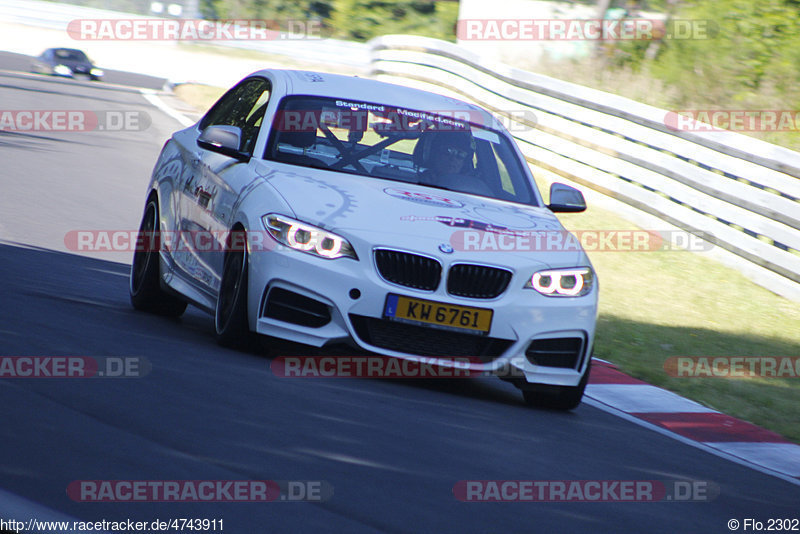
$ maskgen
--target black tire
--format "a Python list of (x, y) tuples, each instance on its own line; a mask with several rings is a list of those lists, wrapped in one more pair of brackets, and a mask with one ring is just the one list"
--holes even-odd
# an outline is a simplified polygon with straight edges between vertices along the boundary
[(248, 347), (252, 338), (249, 328), (247, 307), (248, 303), (247, 293), (248, 289), (248, 258), (245, 243), (245, 235), (243, 230), (236, 230), (231, 233), (231, 241), (225, 254), (223, 273), (215, 311), (215, 321), (216, 337), (219, 344), (226, 347), (241, 348)]
[(589, 378), (591, 367), (591, 358), (586, 369), (577, 386), (543, 386), (533, 389), (522, 389), (522, 393), (525, 403), (531, 406), (556, 410), (562, 410), (566, 411), (574, 409), (580, 404)]
[(187, 306), (186, 302), (162, 290), (160, 284), (160, 263), (159, 259), (160, 241), (158, 229), (158, 207), (156, 198), (151, 198), (147, 203), (140, 227), (138, 239), (132, 262), (129, 287), (131, 303), (135, 309), (164, 316), (175, 317), (182, 315)]

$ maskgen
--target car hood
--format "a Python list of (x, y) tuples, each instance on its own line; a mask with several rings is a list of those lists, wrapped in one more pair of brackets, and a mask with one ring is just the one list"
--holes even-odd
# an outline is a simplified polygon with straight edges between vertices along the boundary
[(564, 229), (551, 210), (407, 183), (298, 167), (296, 171), (269, 171), (264, 178), (285, 200), (293, 213), (284, 214), (343, 235), (356, 246), (360, 243), (375, 246), (387, 246), (454, 259), (469, 259), (490, 264), (519, 265), (541, 264), (550, 267), (586, 265), (589, 260), (576, 244), (560, 246), (558, 239), (567, 237)]

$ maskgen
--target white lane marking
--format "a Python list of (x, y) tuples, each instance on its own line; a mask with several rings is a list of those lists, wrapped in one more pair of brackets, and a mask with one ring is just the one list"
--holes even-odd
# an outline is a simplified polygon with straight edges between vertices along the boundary
[(194, 124), (195, 122), (169, 106), (159, 98), (154, 90), (141, 88), (139, 91), (148, 102), (179, 122), (183, 127), (188, 127)]
[(737, 464), (786, 481), (800, 487), (800, 478), (786, 474), (779, 468), (777, 470), (765, 467), (751, 460), (736, 456), (715, 447), (718, 443), (706, 443), (693, 440), (644, 420), (590, 397), (584, 396), (583, 403), (657, 433)]
[(745, 460), (786, 474), (795, 477), (800, 477), (800, 446), (792, 443), (750, 442), (704, 442), (709, 446)]
[(628, 413), (676, 412), (703, 413), (718, 413), (717, 411), (658, 387), (645, 384), (589, 384), (586, 389), (586, 394), (596, 400), (608, 404)]
[(119, 272), (110, 270), (95, 268), (88, 268), (88, 270), (94, 271), (96, 272), (105, 273), (122, 277), (128, 278), (131, 274), (128, 272)]
[(420, 475), (428, 475), (430, 474), (397, 467), (347, 455), (338, 453), (305, 448), (296, 448), (296, 452), (329, 460), (349, 464), (385, 470), (389, 471)]

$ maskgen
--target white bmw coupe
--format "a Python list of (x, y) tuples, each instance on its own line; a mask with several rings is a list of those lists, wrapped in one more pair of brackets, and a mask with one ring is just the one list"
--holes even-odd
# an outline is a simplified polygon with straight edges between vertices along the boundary
[(181, 315), (189, 302), (214, 315), (218, 341), (232, 346), (254, 333), (316, 346), (347, 343), (377, 354), (501, 376), (519, 386), (527, 403), (568, 410), (579, 405), (588, 379), (597, 316), (598, 284), (588, 257), (566, 232), (553, 213), (583, 211), (586, 205), (580, 191), (554, 183), (546, 206), (518, 147), (501, 123), (484, 109), (451, 98), (369, 79), (301, 71), (265, 70), (250, 75), (224, 94), (197, 124), (175, 133), (162, 149), (150, 181), (130, 278), (130, 297), (135, 308), (167, 315)]

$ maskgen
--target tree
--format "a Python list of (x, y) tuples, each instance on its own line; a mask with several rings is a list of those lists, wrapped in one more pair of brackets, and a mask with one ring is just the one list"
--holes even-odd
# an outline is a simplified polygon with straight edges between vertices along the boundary
[(428, 0), (334, 0), (333, 4), (334, 10), (330, 20), (330, 25), (336, 37), (364, 41), (379, 35), (398, 33), (423, 35), (450, 40), (455, 39), (455, 26), (458, 14), (458, 2), (435, 2)]
[(797, 23), (800, 13), (797, 2), (782, 0), (700, 0), (693, 5), (687, 6), (679, 12), (677, 19), (707, 23), (711, 31), (706, 35), (696, 35), (691, 39), (669, 39), (664, 41), (662, 51), (650, 70), (652, 74), (671, 84), (694, 89), (688, 96), (696, 102), (700, 99), (712, 102), (727, 102), (739, 100), (767, 85), (786, 88), (797, 85), (800, 68), (800, 30)]
[(285, 21), (290, 19), (303, 20), (311, 19), (316, 20), (327, 20), (333, 11), (332, 0), (201, 0), (200, 5), (201, 12), (208, 18), (219, 19), (242, 19), (247, 18)]

